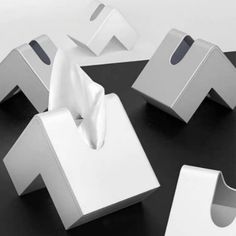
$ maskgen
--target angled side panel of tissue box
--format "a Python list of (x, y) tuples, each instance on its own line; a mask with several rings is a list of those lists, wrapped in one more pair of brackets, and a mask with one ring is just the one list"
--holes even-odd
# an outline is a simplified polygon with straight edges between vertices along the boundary
[(236, 232), (236, 223), (235, 219), (236, 213), (236, 190), (226, 185), (222, 173), (218, 171), (200, 168), (188, 166), (184, 166), (181, 171), (177, 185), (172, 207), (167, 227), (165, 236), (174, 236), (178, 235), (185, 236), (213, 235), (216, 236), (233, 236)]
[(184, 33), (177, 30), (171, 30), (167, 35), (157, 50), (140, 75), (132, 87), (144, 96), (148, 102), (170, 114), (186, 122), (189, 121), (201, 103), (210, 91), (210, 97), (215, 101), (232, 109), (236, 106), (236, 69), (219, 48), (215, 45), (200, 39), (194, 41), (191, 37)]
[(39, 112), (46, 111), (48, 104), (49, 89), (51, 72), (52, 67), (54, 58), (56, 54), (57, 49), (53, 42), (45, 35), (43, 35), (30, 42), (29, 44), (25, 44), (11, 51), (7, 57), (1, 62), (0, 67), (0, 101), (4, 101), (14, 95), (18, 90), (20, 88), (32, 104), (37, 110)]
[(69, 33), (69, 37), (77, 44), (88, 49), (98, 56), (101, 54), (104, 49), (112, 39), (114, 37), (128, 50), (132, 49), (136, 42), (138, 37), (135, 31), (124, 18), (119, 11), (103, 4), (96, 0), (91, 3), (88, 6), (81, 15), (80, 23), (80, 27), (78, 27), (78, 32)]
[[(75, 122), (69, 110), (65, 109), (60, 109), (36, 115), (4, 159), (5, 165), (13, 182), (18, 194), (21, 195), (43, 187), (45, 184), (55, 205), (57, 210), (66, 229), (72, 228), (76, 226), (92, 220), (140, 201), (152, 192), (159, 187), (159, 183), (139, 141), (124, 109), (120, 101), (116, 95), (106, 95), (106, 131), (105, 144), (98, 150), (92, 149), (85, 143), (84, 139), (80, 136)], [(39, 175), (44, 181), (40, 181)]]

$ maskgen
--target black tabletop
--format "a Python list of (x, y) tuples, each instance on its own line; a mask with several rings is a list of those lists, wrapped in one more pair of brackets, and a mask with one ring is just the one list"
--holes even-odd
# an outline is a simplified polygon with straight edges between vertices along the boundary
[[(122, 235), (163, 236), (165, 231), (179, 173), (181, 166), (185, 164), (214, 169), (222, 171), (228, 184), (236, 188), (236, 111), (231, 111), (226, 108), (215, 103), (206, 98), (187, 125), (146, 103), (131, 87), (141, 71), (147, 62), (137, 62), (125, 63), (87, 67), (83, 68), (91, 78), (105, 87), (107, 93), (113, 92), (119, 95), (154, 170), (161, 184), (160, 188), (154, 193), (141, 203), (137, 204), (71, 230), (65, 231), (51, 199), (46, 189), (40, 190), (22, 197), (18, 197), (8, 174), (1, 160), (0, 164), (0, 236), (22, 236), (85, 235)], [(30, 120), (36, 112), (23, 93), (19, 93), (9, 100), (0, 105), (0, 155), (2, 159), (15, 142)], [(231, 60), (236, 66), (236, 53), (226, 53)]]

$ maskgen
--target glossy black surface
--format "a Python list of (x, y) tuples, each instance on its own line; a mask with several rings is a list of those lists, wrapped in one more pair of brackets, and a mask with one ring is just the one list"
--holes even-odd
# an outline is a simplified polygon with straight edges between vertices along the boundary
[[(121, 64), (89, 67), (83, 68), (91, 77), (105, 87), (107, 93), (115, 92), (119, 95), (148, 157), (160, 182), (162, 187), (142, 203), (133, 206), (71, 230), (65, 231), (47, 190), (41, 190), (23, 197), (18, 197), (5, 168), (1, 160), (0, 165), (0, 236), (6, 236), (35, 236), (42, 235), (46, 236), (61, 235), (110, 235), (114, 236), (118, 235), (163, 236), (164, 234), (180, 169), (183, 164), (188, 164), (203, 167), (222, 170), (229, 185), (236, 188), (236, 111), (231, 111), (205, 98), (203, 103), (187, 125), (176, 119), (149, 105), (134, 91), (130, 88), (147, 62), (133, 62)], [(0, 155), (2, 159), (24, 129), (36, 111), (21, 92), (6, 102), (0, 105)], [(228, 53), (228, 56), (236, 66), (236, 53)]]

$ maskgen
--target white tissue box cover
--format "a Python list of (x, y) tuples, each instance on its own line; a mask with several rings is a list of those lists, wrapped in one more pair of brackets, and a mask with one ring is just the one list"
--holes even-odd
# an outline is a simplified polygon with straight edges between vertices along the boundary
[[(120, 101), (116, 95), (106, 95), (106, 135), (104, 145), (99, 150), (92, 149), (86, 144), (79, 134), (74, 120), (68, 109), (60, 109), (36, 115), (29, 124), (4, 159), (5, 165), (13, 182), (18, 194), (21, 195), (42, 188), (45, 184), (66, 229), (72, 228), (76, 226), (140, 201), (149, 194), (159, 187), (159, 183)], [(41, 175), (43, 181), (39, 181)]]
[(165, 236), (236, 236), (236, 223), (235, 219), (236, 213), (236, 190), (229, 187), (225, 182), (222, 173), (219, 171), (188, 166), (184, 166), (181, 171), (180, 174), (170, 215)]
[(79, 25), (77, 33), (75, 32), (68, 34), (74, 42), (80, 46), (84, 47), (92, 51), (95, 55), (99, 56), (113, 38), (117, 39), (124, 47), (125, 49), (129, 50), (133, 49), (138, 39), (138, 35), (134, 29), (126, 20), (118, 10), (109, 6), (106, 6), (99, 1), (95, 0), (89, 3), (88, 6), (84, 11), (79, 17)]
[(29, 100), (38, 112), (42, 112), (46, 110), (48, 106), (49, 89), (51, 74), (52, 67), (57, 48), (48, 36), (42, 35), (34, 39), (40, 46), (48, 57), (50, 61), (49, 65), (44, 63), (34, 51), (29, 44), (24, 44), (12, 50), (4, 60), (0, 64), (0, 102), (4, 101), (13, 96), (17, 92), (14, 92), (16, 87), (20, 88), (25, 95)]
[[(236, 105), (236, 98), (235, 94), (236, 86), (236, 68), (223, 53), (218, 46), (204, 40), (200, 39), (193, 41), (191, 47), (189, 44), (187, 52), (185, 51), (188, 43), (184, 40), (190, 35), (175, 29), (171, 29), (158, 48), (133, 85), (134, 89), (144, 96), (147, 101), (153, 105), (175, 117), (187, 123), (191, 118), (205, 98), (209, 94), (211, 99), (233, 110)], [(182, 59), (173, 63), (171, 62), (175, 54)]]

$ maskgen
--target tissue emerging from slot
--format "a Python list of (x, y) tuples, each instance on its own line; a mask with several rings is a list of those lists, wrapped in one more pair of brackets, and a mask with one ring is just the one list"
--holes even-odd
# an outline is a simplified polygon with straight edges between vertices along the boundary
[(65, 107), (69, 109), (78, 127), (78, 131), (90, 146), (95, 149), (99, 149), (103, 145), (106, 131), (105, 98), (104, 88), (90, 79), (91, 78), (76, 64), (72, 64), (69, 57), (62, 50), (58, 50), (54, 60), (50, 84), (49, 103), (48, 108), (49, 112), (51, 110)]

